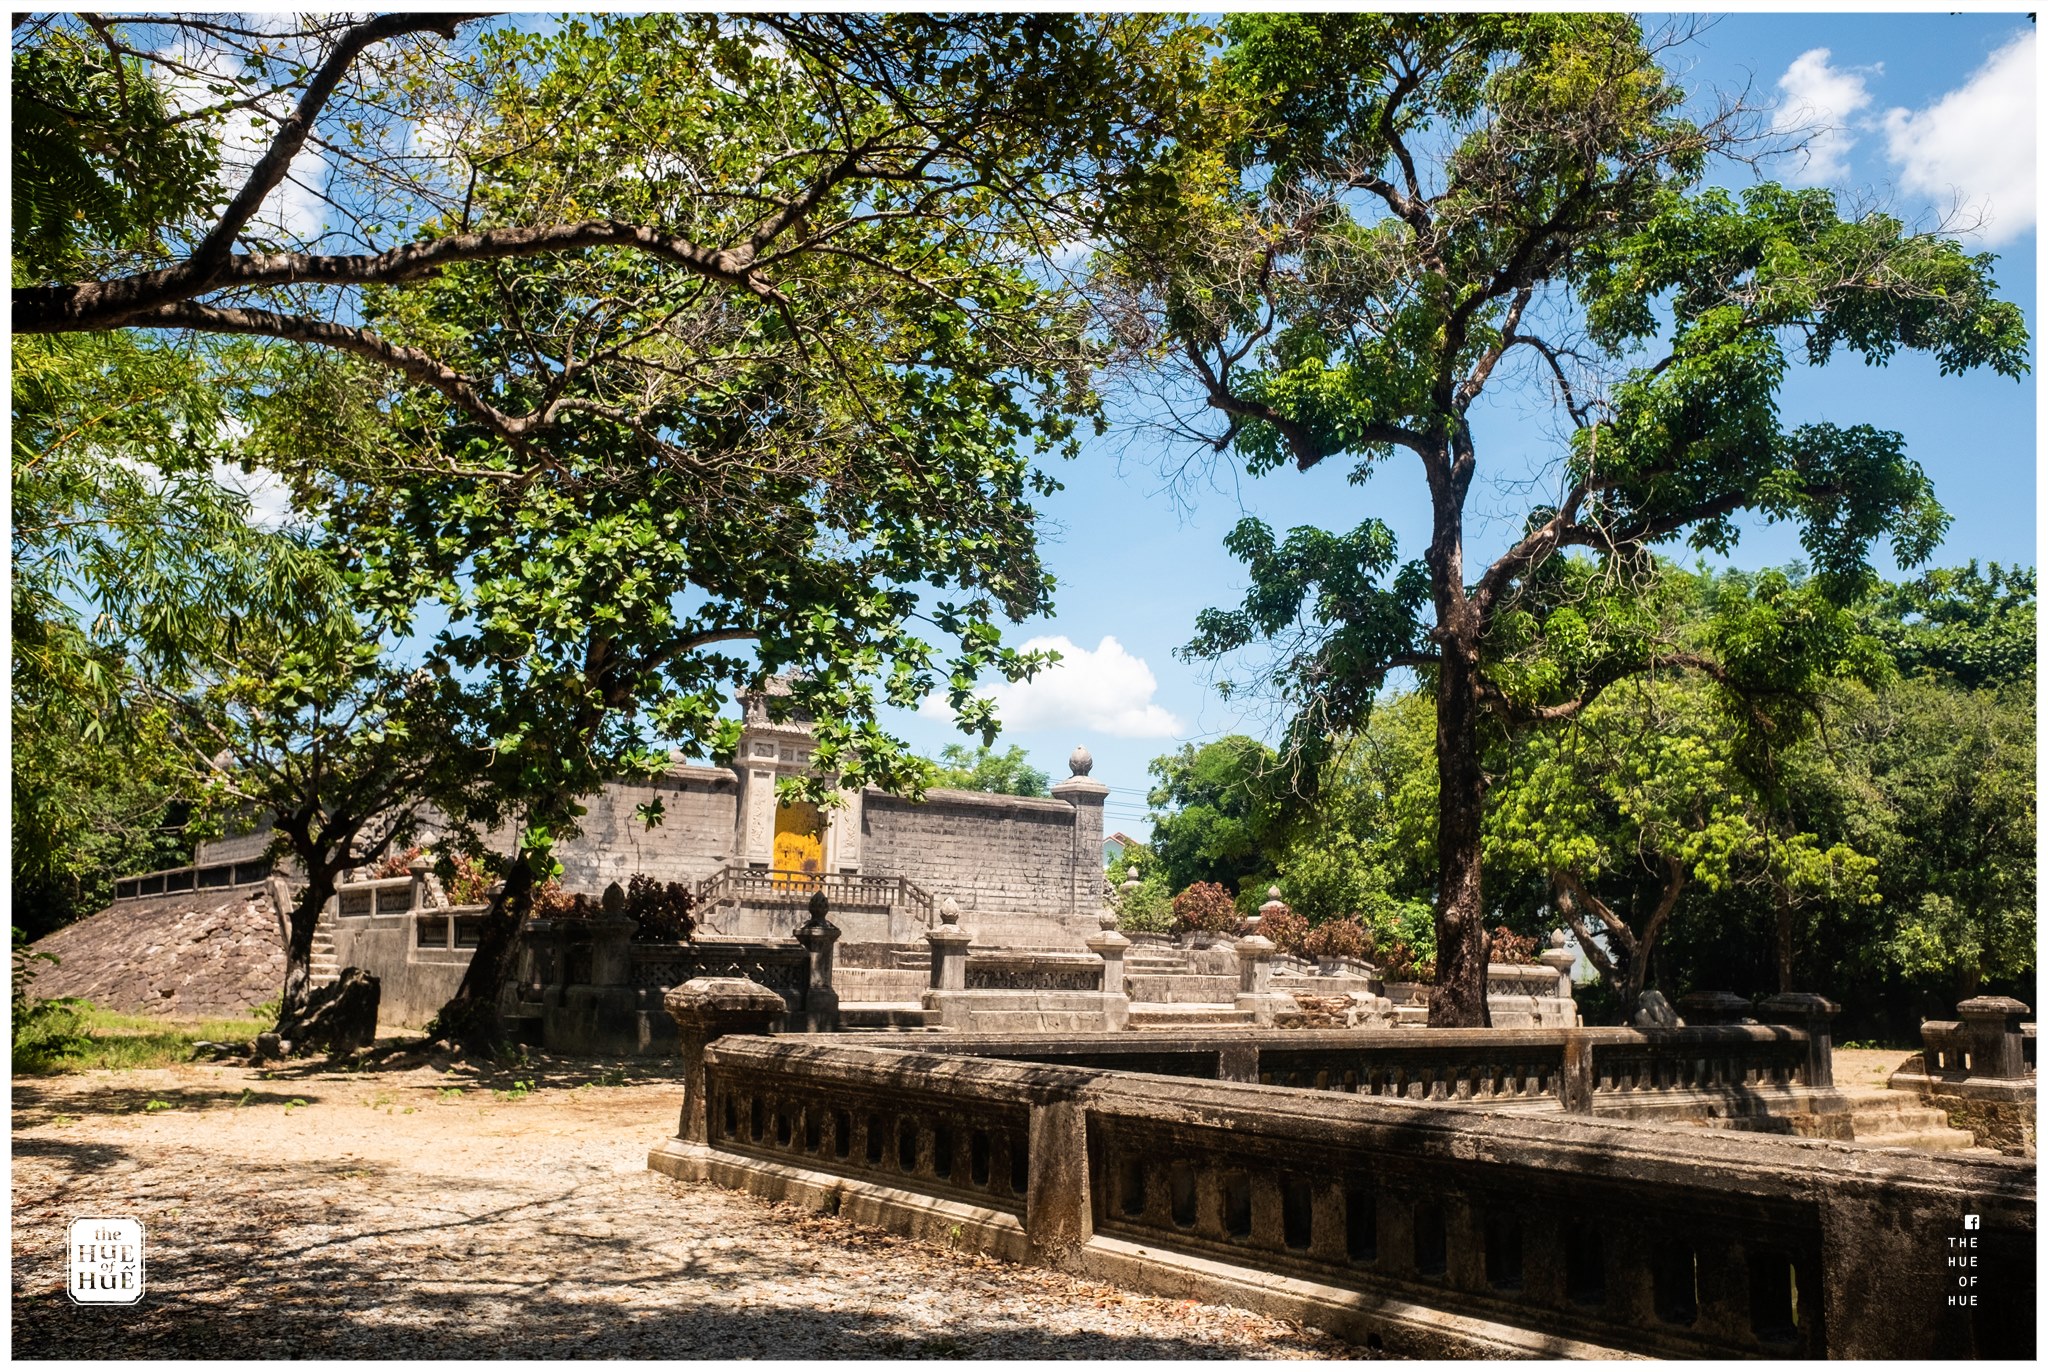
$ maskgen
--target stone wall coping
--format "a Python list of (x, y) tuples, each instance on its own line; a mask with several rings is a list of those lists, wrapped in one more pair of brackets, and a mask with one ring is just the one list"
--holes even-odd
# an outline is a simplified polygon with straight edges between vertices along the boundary
[(375, 890), (392, 889), (408, 887), (413, 883), (414, 878), (410, 874), (384, 878), (368, 878), (337, 883), (336, 891)]
[[(1377, 1030), (1196, 1029), (1148, 1035), (1135, 1041), (1129, 1032), (1080, 1032), (1055, 1035), (961, 1034), (932, 1039), (928, 1051), (950, 1054), (997, 1053), (1008, 1057), (1037, 1052), (1103, 1052), (1212, 1054), (1232, 1048), (1327, 1050), (1407, 1050), (1460, 1047), (1519, 1049), (1537, 1047), (1562, 1049), (1568, 1037), (1596, 1044), (1685, 1045), (1806, 1040), (1805, 1030), (1776, 1025), (1711, 1025), (1673, 1029), (1644, 1029), (1616, 1026), (1514, 1029), (1486, 1028), (1409, 1028)], [(1100, 965), (1093, 955), (1076, 955), (1081, 962)]]
[(1001, 812), (1032, 813), (1069, 820), (1073, 817), (1073, 806), (1066, 801), (1054, 798), (1017, 796), (942, 788), (927, 789), (923, 802), (914, 802), (902, 796), (871, 787), (863, 793), (864, 804), (880, 801), (915, 809), (935, 804)]
[(1968, 1199), (1976, 1210), (2021, 1210), (2030, 1228), (2035, 1204), (2035, 1165), (2030, 1159), (1893, 1152), (1820, 1139), (1764, 1136), (1558, 1114), (1513, 1114), (1420, 1101), (1146, 1074), (1116, 1069), (1062, 1066), (821, 1041), (821, 1036), (734, 1036), (717, 1040), (706, 1052), (722, 1071), (797, 1072), (821, 1081), (1010, 1103), (1073, 1099), (1090, 1113), (1121, 1114), (1270, 1137), (1343, 1145), (1369, 1142), (1374, 1150), (1466, 1164), (1500, 1164), (1607, 1180), (1682, 1186), (1695, 1197), (1724, 1196), (1811, 1202), (1848, 1190), (1885, 1187)]

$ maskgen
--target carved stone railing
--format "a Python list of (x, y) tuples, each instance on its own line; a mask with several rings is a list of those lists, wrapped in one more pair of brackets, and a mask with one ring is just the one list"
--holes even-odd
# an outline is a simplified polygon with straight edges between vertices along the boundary
[[(2033, 1355), (2035, 1186), (2031, 1166), (2001, 1158), (1913, 1155), (1735, 1133), (1657, 1129), (1565, 1115), (1541, 1116), (1121, 1072), (859, 1045), (846, 1039), (723, 1038), (703, 1054), (710, 1137), (657, 1148), (650, 1166), (819, 1207), (894, 1229), (1162, 1293), (1226, 1301), (1321, 1326), (1395, 1355), (1946, 1358)], [(1974, 1306), (1955, 1302), (1954, 1251), (1975, 1255)]]
[(1098, 992), (1104, 990), (1104, 959), (1089, 953), (1066, 954), (1043, 952), (968, 953), (965, 964), (965, 990), (1023, 990)]
[(702, 912), (730, 902), (757, 905), (804, 905), (814, 893), (823, 891), (834, 911), (906, 909), (928, 924), (934, 909), (932, 896), (907, 878), (846, 874), (823, 874), (729, 865), (696, 884), (693, 894), (696, 908)]
[(782, 994), (794, 1013), (804, 1010), (804, 994), (808, 987), (811, 955), (801, 944), (718, 943), (714, 944), (671, 943), (633, 944), (631, 948), (631, 986), (664, 990), (698, 977), (742, 977)]
[[(1582, 1114), (1688, 1113), (1726, 1115), (1787, 1103), (1788, 1097), (1808, 1094), (1809, 1035), (1791, 1027), (1751, 1025), (1661, 1029), (1231, 1031), (1179, 1034), (1169, 1041), (1112, 1034), (1010, 1035), (931, 1041), (930, 1051), (1280, 1086), (1457, 1105), (1513, 1105), (1560, 1109)], [(1682, 1107), (1697, 1099), (1700, 1108), (1690, 1113)]]
[(272, 865), (266, 859), (196, 866), (190, 865), (116, 878), (113, 897), (116, 902), (160, 895), (218, 889), (223, 890), (262, 883), (271, 875)]

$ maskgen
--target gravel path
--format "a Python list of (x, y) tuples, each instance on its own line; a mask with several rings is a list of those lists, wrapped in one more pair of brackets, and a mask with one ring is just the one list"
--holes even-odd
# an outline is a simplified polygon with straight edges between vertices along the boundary
[[(672, 1131), (680, 1084), (604, 1064), (543, 1062), (528, 1070), (286, 1074), (215, 1065), (16, 1081), (13, 1088), (13, 1350), (16, 1357), (843, 1358), (888, 1357), (1131, 1358), (1351, 1357), (1361, 1352), (1328, 1336), (1229, 1308), (1147, 1297), (895, 1237), (843, 1221), (646, 1171), (647, 1148)], [(135, 1216), (145, 1224), (148, 1294), (138, 1307), (74, 1307), (65, 1296), (61, 1254), (69, 1221), (89, 1215)]]

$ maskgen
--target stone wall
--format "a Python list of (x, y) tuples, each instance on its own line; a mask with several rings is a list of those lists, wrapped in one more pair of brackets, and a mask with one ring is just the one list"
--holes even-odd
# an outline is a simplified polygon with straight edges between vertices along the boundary
[(130, 899), (37, 941), (36, 949), (59, 957), (58, 965), (42, 964), (33, 987), (37, 998), (85, 997), (101, 1008), (123, 1012), (186, 1017), (238, 1015), (281, 995), (286, 961), (278, 917), (263, 886), (215, 892)]
[[(731, 770), (683, 765), (652, 781), (614, 782), (583, 802), (588, 810), (578, 823), (582, 834), (558, 845), (555, 852), (564, 869), (561, 880), (566, 889), (597, 895), (613, 880), (625, 884), (634, 873), (664, 881), (697, 882), (731, 862), (737, 815), (738, 785)], [(636, 807), (660, 800), (663, 820), (651, 829), (635, 816)]]
[(1021, 913), (1063, 913), (1073, 909), (1076, 809), (1065, 801), (932, 789), (920, 805), (873, 790), (864, 795), (863, 871), (906, 877), (940, 899), (952, 897), (968, 912)]

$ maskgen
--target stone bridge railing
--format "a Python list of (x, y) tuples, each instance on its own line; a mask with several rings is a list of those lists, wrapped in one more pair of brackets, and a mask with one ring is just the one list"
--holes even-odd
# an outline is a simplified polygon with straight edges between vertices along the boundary
[[(1367, 1346), (1402, 1355), (1947, 1358), (2033, 1355), (2035, 1189), (2031, 1166), (2000, 1158), (1927, 1156), (1732, 1133), (1647, 1127), (1563, 1114), (1541, 1116), (1104, 1069), (860, 1045), (846, 1039), (739, 1038), (711, 1042), (694, 1077), (704, 1110), (650, 1157), (650, 1167), (824, 1208), (857, 1220), (1165, 1294), (1228, 1301), (1334, 1330)], [(1964, 1250), (1978, 1259), (1962, 1289), (1948, 1257)]]

